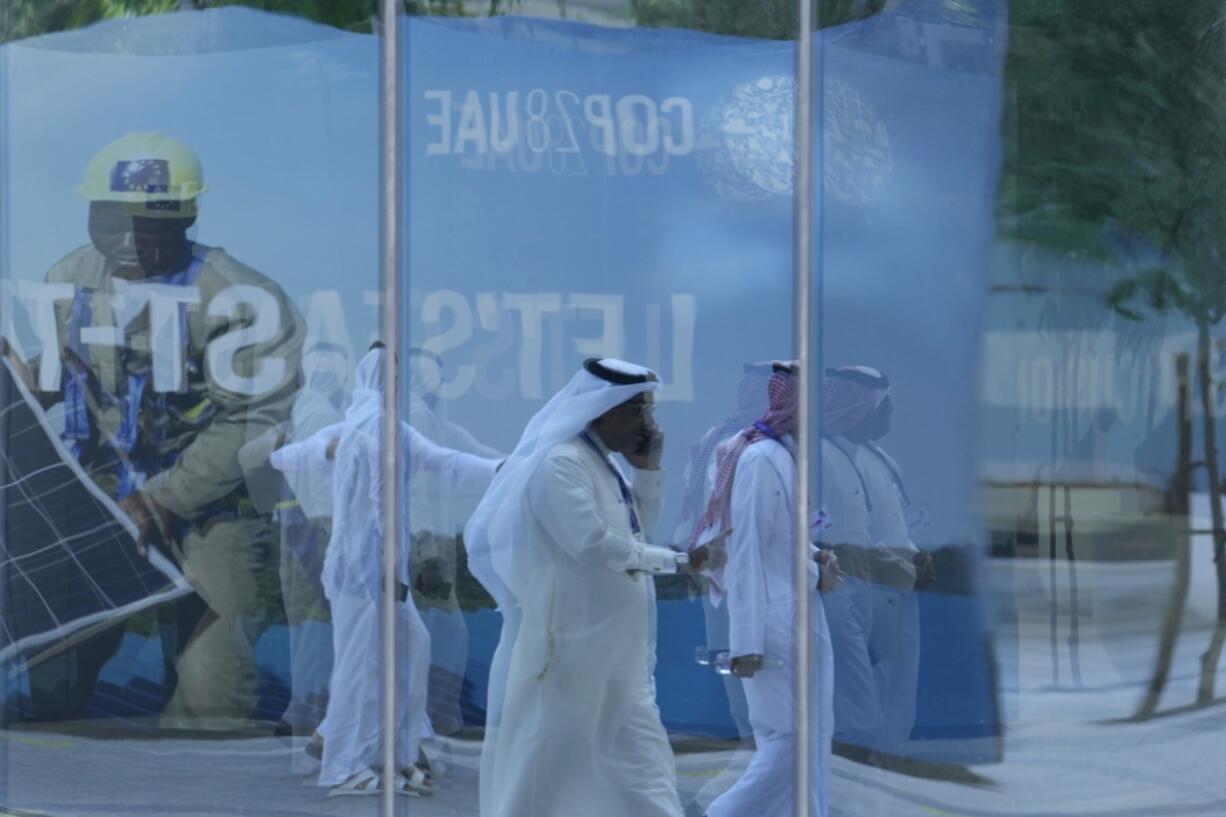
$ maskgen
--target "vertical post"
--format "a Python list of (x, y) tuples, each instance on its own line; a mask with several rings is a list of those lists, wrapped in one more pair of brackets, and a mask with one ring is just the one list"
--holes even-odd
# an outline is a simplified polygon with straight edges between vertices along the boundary
[(1069, 649), (1069, 662), (1073, 685), (1079, 689), (1082, 685), (1079, 648), (1080, 639), (1079, 626), (1080, 609), (1079, 602), (1079, 593), (1073, 535), (1074, 520), (1072, 515), (1071, 494), (1071, 486), (1067, 480), (1063, 486), (1063, 520), (1065, 539), (1065, 550), (1068, 569), (1071, 616), (1067, 641)]
[[(9, 125), (12, 121), (9, 114), (10, 47), (0, 47), (0, 333), (15, 325), (9, 312), (13, 304), (11, 281), (10, 203), (9, 146)], [(8, 616), (10, 611), (8, 595), (9, 581), (9, 561), (7, 555), (0, 569), (0, 616)], [(0, 542), (7, 546), (9, 534), (7, 520), (8, 490), (0, 487)], [(8, 740), (0, 743), (0, 792), (8, 792), (9, 762), (7, 750)], [(8, 411), (3, 411), (0, 415), (0, 449), (9, 450)], [(11, 15), (6, 9), (0, 23), (0, 39), (6, 39), (10, 33), (7, 27)], [(11, 382), (6, 375), (4, 379), (5, 392), (0, 395), (0, 406), (9, 406)], [(0, 486), (6, 485), (9, 481), (4, 457), (0, 457)], [(12, 664), (7, 664), (0, 671), (0, 681), (7, 689)], [(6, 707), (0, 707), (0, 729), (7, 729)], [(6, 805), (7, 795), (0, 799), (0, 808)]]
[(815, 817), (809, 814), (809, 791), (812, 772), (812, 678), (810, 673), (811, 649), (809, 548), (810, 450), (813, 440), (810, 396), (818, 373), (812, 365), (811, 279), (813, 267), (813, 190), (812, 171), (813, 141), (813, 25), (811, 0), (798, 0), (796, 55), (796, 89), (794, 139), (794, 336), (795, 354), (802, 380), (798, 390), (795, 500), (794, 507), (795, 542), (796, 638), (794, 686), (795, 735), (795, 816)]
[[(394, 787), (398, 766), (396, 753), (397, 703), (396, 664), (396, 609), (399, 572), (398, 563), (402, 510), (401, 505), (398, 354), (400, 347), (400, 207), (399, 126), (400, 122), (399, 55), (399, 0), (380, 0), (382, 24), (380, 46), (380, 147), (381, 155), (380, 240), (381, 337), (385, 344), (383, 410), (381, 433), (382, 519), (382, 566), (383, 592), (381, 597), (382, 751), (382, 786), (380, 812), (384, 817), (394, 817), (396, 802)], [(417, 759), (400, 759), (410, 764)]]
[(1163, 616), (1159, 647), (1154, 670), (1145, 694), (1133, 716), (1133, 720), (1146, 720), (1153, 716), (1157, 709), (1170, 674), (1175, 650), (1181, 633), (1190, 585), (1191, 572), (1190, 559), (1191, 519), (1189, 511), (1192, 471), (1192, 424), (1190, 386), (1190, 362), (1188, 354), (1180, 353), (1175, 360), (1176, 382), (1177, 443), (1176, 468), (1172, 478), (1168, 506), (1172, 546), (1175, 564), (1173, 585)]
[[(1057, 534), (1056, 501), (1056, 486), (1055, 459), (1053, 455), (1052, 468), (1048, 489), (1049, 509), (1048, 517), (1049, 537), (1049, 574), (1050, 590), (1049, 613), (1049, 634), (1052, 669), (1052, 684), (1057, 688), (1060, 684), (1060, 661), (1058, 643), (1058, 612), (1059, 608), (1056, 561)], [(1053, 423), (1057, 421), (1053, 415)]]

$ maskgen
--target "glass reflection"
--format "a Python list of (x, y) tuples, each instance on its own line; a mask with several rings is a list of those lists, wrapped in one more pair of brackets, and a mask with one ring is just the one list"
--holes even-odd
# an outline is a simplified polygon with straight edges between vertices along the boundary
[[(490, 686), (490, 697), (500, 700), (497, 727), (487, 732), (482, 752), (483, 800), (498, 814), (628, 813), (677, 816), (682, 814), (673, 771), (673, 756), (657, 709), (651, 677), (656, 639), (655, 592), (652, 574), (676, 572), (687, 560), (683, 553), (647, 542), (661, 509), (663, 434), (652, 417), (659, 376), (648, 368), (611, 358), (591, 359), (533, 418), (468, 525), (464, 534), (472, 568), (504, 610), (515, 609), (516, 629), (504, 627), (498, 648), (506, 657), (505, 681)], [(633, 470), (628, 479), (611, 455), (620, 454)]]
[(915, 592), (929, 586), (935, 578), (932, 556), (916, 548), (910, 530), (922, 520), (922, 512), (910, 502), (899, 466), (879, 445), (889, 432), (893, 410), (889, 379), (866, 365), (827, 370), (822, 386), (822, 503), (831, 520), (821, 537), (836, 551), (847, 581), (826, 599), (836, 663), (835, 739), (866, 751), (903, 755), (915, 721), (920, 651), (918, 602)]
[[(329, 789), (301, 785), (298, 776), (316, 772), (325, 742), (313, 739), (330, 708), (334, 606), (322, 588), (334, 517), (330, 474), (281, 474), (269, 462), (277, 449), (304, 442), (345, 415), (356, 360), (374, 323), (363, 299), (377, 244), (373, 157), (363, 155), (376, 123), (374, 37), (249, 9), (231, 7), (129, 17), (6, 43), (0, 56), (4, 203), (20, 198), (21, 210), (5, 209), (0, 329), (5, 344), (1, 529), (5, 558), (0, 568), (4, 639), (3, 808), (50, 813), (100, 808), (161, 813), (277, 802), (281, 811), (309, 810)], [(66, 27), (167, 3), (66, 4), (45, 22)], [(37, 25), (42, 10), (7, 3), (0, 24)], [(333, 152), (350, 157), (345, 172), (331, 173)]]
[[(795, 808), (796, 714), (794, 709), (797, 627), (795, 565), (795, 437), (800, 373), (794, 363), (776, 363), (766, 385), (767, 410), (718, 446), (710, 469), (710, 499), (695, 526), (693, 539), (716, 551), (707, 585), (712, 605), (727, 604), (729, 674), (741, 680), (754, 740), (754, 754), (734, 784), (706, 806), (706, 815), (739, 815), (753, 808), (768, 814), (788, 814)], [(829, 592), (838, 586), (841, 574), (831, 553), (813, 548), (809, 586), (810, 620), (802, 632), (810, 641), (811, 709), (816, 751), (809, 782), (808, 811), (816, 816), (828, 813), (833, 726), (834, 664), (826, 613), (819, 589)], [(726, 541), (709, 540), (703, 534), (719, 529)]]
[[(405, 529), (398, 531), (397, 633), (379, 632), (379, 377), (377, 263), (376, 44), (367, 3), (301, 7), (329, 26), (249, 9), (220, 8), (129, 19), (4, 45), (5, 223), (2, 368), (5, 806), (58, 814), (69, 800), (126, 812), (234, 806), (300, 814), (370, 810), (379, 792), (380, 747), (394, 742), (401, 810), (477, 815), (792, 815), (794, 719), (788, 388), (820, 390), (812, 451), (820, 489), (813, 516), (814, 810), (835, 814), (1216, 813), (1225, 809), (1214, 772), (1222, 641), (1221, 352), (1216, 262), (1221, 3), (1104, 10), (1053, 1), (820, 3), (820, 326), (824, 372), (737, 364), (789, 349), (794, 3), (569, 1), (562, 3), (407, 3), (404, 89), (406, 332), (402, 349)], [(394, 644), (399, 710), (392, 736), (378, 720), (381, 642)], [(53, 15), (20, 1), (5, 8), (6, 37), (34, 35)], [(81, 4), (69, 26), (146, 3)]]
[[(32, 301), (53, 309), (52, 320), (35, 322), (44, 353), (30, 363), (29, 377), (45, 407), (58, 406), (64, 444), (83, 469), (132, 521), (138, 556), (155, 547), (174, 560), (196, 594), (159, 611), (159, 630), (170, 676), (161, 722), (167, 728), (229, 730), (248, 728), (255, 711), (257, 683), (252, 622), (262, 614), (265, 602), (258, 579), (276, 556), (271, 519), (255, 506), (238, 462), (238, 452), (249, 434), (259, 434), (288, 416), (295, 394), (303, 328), (297, 310), (277, 284), (222, 251), (188, 239), (197, 215), (197, 197), (206, 190), (200, 160), (187, 144), (159, 133), (130, 133), (102, 148), (90, 161), (76, 193), (89, 201), (88, 231), (91, 241), (54, 265)], [(81, 718), (101, 668), (119, 646), (123, 628), (116, 627), (30, 671), (30, 700), (36, 718)]]
[[(420, 743), (432, 733), (426, 709), (431, 637), (410, 593), (408, 535), (401, 531), (395, 639), (397, 684), (395, 736), (384, 736), (380, 714), (381, 594), (380, 559), (386, 515), (382, 509), (381, 438), (386, 349), (377, 342), (358, 363), (352, 400), (341, 422), (322, 428), (304, 440), (281, 447), (270, 457), (273, 466), (307, 485), (315, 474), (331, 475), (332, 534), (322, 568), (322, 586), (332, 611), (334, 665), (330, 680), (329, 706), (317, 734), (321, 757), (318, 785), (330, 787), (329, 797), (379, 791), (383, 741), (394, 740), (398, 760), (397, 791), (410, 794), (432, 793), (431, 772)], [(492, 478), (497, 461), (437, 446), (408, 425), (400, 423), (405, 489), (420, 470), (433, 473), (447, 484), (484, 489)]]
[[(431, 636), (431, 657), (428, 696), (429, 717), (435, 733), (444, 736), (460, 733), (465, 725), (461, 704), (468, 659), (468, 627), (461, 608), (458, 583), (461, 567), (460, 530), (485, 489), (462, 491), (438, 478), (434, 472), (420, 468), (411, 479), (408, 492), (408, 524), (412, 534), (410, 574), (413, 578), (414, 598)], [(411, 426), (429, 440), (441, 446), (501, 461), (502, 454), (479, 441), (470, 431), (448, 418), (447, 404), (438, 393), (443, 384), (443, 360), (436, 354), (420, 348), (409, 348), (406, 364), (406, 415)]]
[(316, 738), (305, 754), (294, 754), (294, 769), (306, 774), (320, 755), (316, 732), (327, 706), (329, 677), (333, 667), (333, 638), (330, 607), (322, 583), (322, 573), (332, 529), (332, 469), (276, 467), (284, 476), (269, 472), (272, 454), (285, 446), (303, 443), (342, 419), (349, 392), (350, 368), (346, 347), (320, 339), (312, 342), (303, 357), (299, 391), (287, 420), (243, 446), (238, 455), (254, 499), (263, 509), (272, 511), (281, 531), (280, 585), (288, 629), (290, 700), (280, 718), (279, 733)]
[[(703, 434), (690, 448), (690, 460), (686, 467), (684, 492), (673, 536), (675, 541), (692, 543), (695, 526), (708, 505), (713, 481), (713, 468), (717, 449), (730, 438), (752, 425), (768, 409), (767, 384), (773, 372), (773, 363), (769, 361), (744, 364), (741, 379), (737, 384), (734, 412)], [(741, 684), (724, 665), (730, 660), (728, 606), (713, 602), (709, 577), (701, 575), (696, 580), (702, 598), (705, 627), (705, 643), (696, 651), (696, 662), (703, 666), (711, 666), (717, 662), (737, 734), (744, 740), (752, 734)], [(719, 787), (718, 780), (703, 788)]]

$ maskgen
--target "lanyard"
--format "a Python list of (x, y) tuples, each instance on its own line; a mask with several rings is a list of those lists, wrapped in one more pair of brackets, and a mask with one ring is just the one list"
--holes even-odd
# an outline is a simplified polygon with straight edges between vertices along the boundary
[(753, 423), (753, 427), (767, 437), (777, 442), (782, 442), (780, 435), (769, 425), (760, 420)]
[(885, 465), (897, 487), (906, 505), (910, 507), (913, 505), (903, 483), (901, 475), (896, 466), (879, 448), (874, 445), (866, 445), (865, 447), (870, 451)]
[(631, 529), (635, 536), (642, 535), (641, 526), (635, 508), (633, 497), (620, 472), (608, 459), (597, 443), (593, 440), (588, 431), (584, 430), (580, 435), (584, 441), (600, 458), (616, 479), (623, 499), (628, 509)]

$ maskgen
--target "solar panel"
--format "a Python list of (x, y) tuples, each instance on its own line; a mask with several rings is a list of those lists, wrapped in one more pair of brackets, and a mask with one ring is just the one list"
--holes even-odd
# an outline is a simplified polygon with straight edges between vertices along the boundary
[(0, 548), (0, 664), (24, 655), (28, 661), (41, 653), (51, 652), (103, 625), (190, 592), (190, 587), (175, 566), (153, 548), (147, 560), (134, 552), (135, 528), (116, 503), (94, 483), (59, 439), (42, 408), (18, 378), (7, 359), (0, 359)]

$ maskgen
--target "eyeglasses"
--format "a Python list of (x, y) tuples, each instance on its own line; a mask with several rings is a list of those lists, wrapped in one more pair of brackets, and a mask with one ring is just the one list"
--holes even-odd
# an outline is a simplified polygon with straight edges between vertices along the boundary
[(656, 406), (655, 402), (639, 401), (635, 401), (627, 403), (635, 413), (636, 417), (644, 418), (653, 416)]

